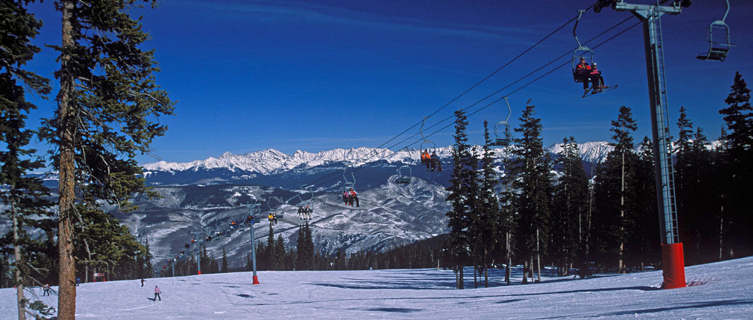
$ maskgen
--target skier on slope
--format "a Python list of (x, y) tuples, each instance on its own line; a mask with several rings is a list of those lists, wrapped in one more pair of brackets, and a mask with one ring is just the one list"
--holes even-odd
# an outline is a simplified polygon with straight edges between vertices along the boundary
[(156, 285), (155, 284), (154, 295), (153, 301), (157, 301), (158, 298), (159, 300), (160, 302), (161, 300), (161, 295), (160, 297), (161, 292), (160, 288)]

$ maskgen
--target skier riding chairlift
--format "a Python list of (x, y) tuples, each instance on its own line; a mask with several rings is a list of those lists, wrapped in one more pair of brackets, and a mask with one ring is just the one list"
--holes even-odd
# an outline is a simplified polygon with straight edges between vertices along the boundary
[(439, 158), (435, 151), (433, 151), (430, 157), (430, 167), (431, 171), (436, 171), (440, 172), (442, 171), (440, 159)]

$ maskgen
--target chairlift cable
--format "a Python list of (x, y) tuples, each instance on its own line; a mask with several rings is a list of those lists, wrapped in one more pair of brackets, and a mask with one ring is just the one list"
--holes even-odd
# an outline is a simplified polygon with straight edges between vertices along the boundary
[[(485, 96), (465, 107), (458, 110), (466, 111), (491, 98), (503, 91), (522, 81), (561, 59), (572, 54), (572, 50), (568, 50), (559, 56), (551, 60), (547, 63), (530, 72), (518, 79), (510, 83), (486, 96)], [(595, 36), (586, 41), (587, 44), (605, 35), (628, 21), (632, 19), (632, 17), (627, 17), (606, 29)], [(387, 149), (394, 149), (418, 136), (414, 134), (397, 142), (387, 147)], [(426, 129), (432, 129), (455, 118), (453, 116), (449, 116), (427, 127)], [(407, 146), (415, 145), (417, 143), (412, 143)], [(628, 28), (632, 28), (636, 25), (634, 25)]]
[[(489, 103), (467, 114), (468, 117), (472, 116), (502, 100), (506, 97), (510, 96), (531, 85), (541, 79), (570, 64), (570, 60), (563, 63), (553, 68), (548, 71), (501, 97), (496, 99)], [(597, 48), (627, 32), (642, 23), (640, 21), (609, 37), (593, 47), (593, 48)], [(533, 72), (528, 74), (522, 78), (515, 81), (513, 84), (521, 81), (525, 78), (549, 65), (553, 64), (558, 60), (562, 58), (570, 52), (568, 52), (551, 61)], [(452, 120), (451, 122), (440, 128), (430, 133), (427, 137), (432, 136), (450, 127), (455, 123)], [(452, 116), (442, 121), (436, 123), (432, 127), (452, 119)], [(416, 141), (405, 146), (405, 147), (409, 147), (419, 142), (420, 141)], [(632, 17), (628, 17), (629, 18), (624, 20), (619, 23), (620, 25)], [(470, 111), (470, 107), (459, 110)], [(510, 87), (509, 85), (504, 88)]]

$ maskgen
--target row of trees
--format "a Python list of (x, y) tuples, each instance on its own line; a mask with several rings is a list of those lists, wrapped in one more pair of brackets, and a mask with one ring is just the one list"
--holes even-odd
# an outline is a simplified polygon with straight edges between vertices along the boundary
[[(132, 17), (138, 7), (157, 4), (155, 0), (98, 1), (59, 0), (50, 2), (62, 15), (62, 31), (59, 45), (48, 45), (60, 53), (56, 60), (60, 66), (55, 75), (59, 83), (56, 99), (59, 109), (43, 121), (38, 131), (26, 129), (27, 114), (36, 107), (25, 100), (26, 89), (47, 99), (52, 92), (49, 80), (24, 68), (40, 49), (31, 43), (43, 23), (27, 10), (32, 0), (10, 0), (0, 2), (0, 147), (3, 213), (12, 221), (11, 231), (1, 239), (0, 245), (6, 257), (11, 257), (9, 267), (13, 271), (12, 284), (17, 287), (18, 317), (50, 315), (53, 311), (25, 297), (25, 285), (39, 285), (46, 282), (59, 284), (57, 319), (74, 319), (76, 307), (76, 278), (86, 278), (88, 269), (107, 271), (111, 278), (140, 276), (150, 268), (148, 249), (139, 243), (118, 222), (99, 210), (103, 202), (119, 206), (124, 212), (134, 208), (126, 200), (136, 192), (145, 193), (144, 178), (134, 157), (148, 151), (152, 139), (165, 133), (166, 127), (158, 122), (159, 117), (172, 114), (173, 104), (155, 82), (154, 72), (158, 71), (153, 52), (140, 48), (147, 38), (138, 17)], [(58, 172), (59, 188), (54, 194), (30, 174), (48, 165)], [(50, 162), (45, 164), (28, 145), (35, 135), (50, 145)]]
[[(622, 272), (660, 264), (660, 234), (657, 216), (654, 151), (651, 140), (645, 137), (636, 147), (633, 136), (637, 126), (628, 107), (621, 107), (616, 120), (612, 121), (612, 150), (604, 161), (597, 166), (591, 178), (587, 173), (573, 137), (563, 139), (561, 151), (553, 157), (543, 150), (541, 118), (535, 117), (535, 107), (529, 103), (523, 112), (510, 150), (513, 155), (503, 161), (504, 174), (499, 179), (494, 170), (495, 163), (487, 126), (485, 122), (485, 146), (479, 150), (468, 145), (465, 132), (468, 122), (463, 111), (456, 111), (455, 142), (452, 152), (454, 164), (448, 199), (453, 209), (448, 213), (449, 238), (446, 246), (457, 274), (457, 287), (463, 287), (463, 265), (472, 265), (480, 271), (488, 270), (491, 260), (522, 263), (526, 271), (522, 282), (526, 282), (543, 263), (558, 266), (563, 275), (574, 266), (584, 270), (587, 264)], [(731, 92), (725, 101), (728, 106), (720, 111), (726, 124), (718, 144), (710, 144), (702, 130), (693, 126), (683, 107), (680, 111), (678, 137), (673, 142), (676, 193), (681, 237), (685, 243), (688, 264), (753, 254), (752, 219), (745, 206), (753, 194), (753, 111), (750, 105), (750, 92), (740, 74), (736, 74)], [(562, 173), (553, 176), (553, 168)]]

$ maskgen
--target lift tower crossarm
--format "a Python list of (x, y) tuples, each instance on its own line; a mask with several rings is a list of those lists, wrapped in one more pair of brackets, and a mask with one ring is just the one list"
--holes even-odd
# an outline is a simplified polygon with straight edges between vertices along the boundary
[(676, 1), (670, 6), (639, 4), (631, 4), (620, 0), (613, 3), (613, 8), (617, 11), (627, 11), (632, 13), (643, 22), (644, 37), (651, 115), (655, 168), (655, 175), (657, 203), (661, 233), (664, 288), (672, 288), (685, 287), (684, 260), (682, 244), (679, 239), (675, 194), (674, 177), (670, 146), (667, 89), (664, 71), (664, 64), (663, 41), (661, 27), (661, 16), (665, 14), (678, 15), (682, 10), (680, 1)]

